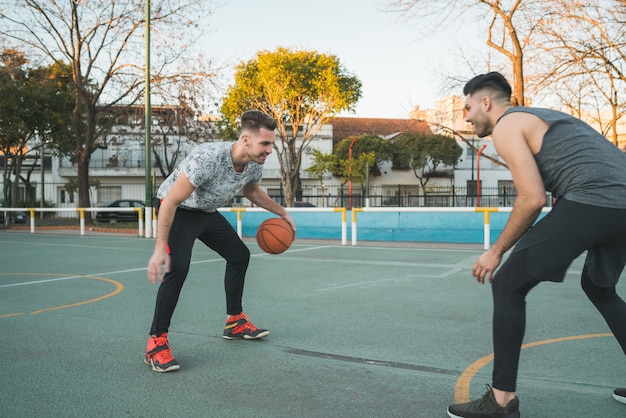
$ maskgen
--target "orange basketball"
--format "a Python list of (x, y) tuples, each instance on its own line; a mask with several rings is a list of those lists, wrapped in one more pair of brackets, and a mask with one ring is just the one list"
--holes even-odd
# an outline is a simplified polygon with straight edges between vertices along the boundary
[(257, 230), (256, 239), (259, 246), (264, 252), (271, 254), (278, 254), (288, 250), (294, 239), (294, 233), (289, 223), (281, 218), (269, 218), (261, 223)]

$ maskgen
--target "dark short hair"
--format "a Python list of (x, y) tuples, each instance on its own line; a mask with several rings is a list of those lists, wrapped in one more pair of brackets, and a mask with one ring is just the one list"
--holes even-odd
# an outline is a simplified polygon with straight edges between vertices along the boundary
[(276, 129), (277, 125), (277, 121), (273, 118), (263, 112), (256, 110), (251, 110), (244, 112), (241, 116), (241, 130), (247, 130), (257, 132), (262, 128), (264, 128), (272, 131)]
[(511, 86), (503, 75), (498, 72), (490, 72), (485, 74), (481, 74), (476, 76), (466, 83), (463, 89), (464, 96), (475, 94), (474, 93), (481, 90), (490, 90), (496, 94), (500, 98), (510, 100), (512, 91)]

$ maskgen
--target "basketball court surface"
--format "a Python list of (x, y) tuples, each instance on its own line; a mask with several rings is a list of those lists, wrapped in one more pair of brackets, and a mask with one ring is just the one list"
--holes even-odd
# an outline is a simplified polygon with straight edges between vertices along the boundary
[[(253, 239), (246, 239), (252, 254), (244, 296), (244, 310), (255, 324), (272, 332), (261, 341), (226, 340), (221, 337), (226, 316), (223, 283), (224, 260), (198, 242), (195, 246), (191, 269), (170, 328), (169, 341), (182, 369), (169, 373), (155, 373), (142, 362), (157, 289), (147, 281), (146, 268), (154, 243), (152, 239), (124, 236), (66, 233), (31, 233), (2, 231), (0, 237), (0, 322), (3, 371), (0, 386), (0, 417), (396, 417), (445, 418), (448, 404), (482, 396), (491, 380), (491, 286), (477, 284), (470, 274), (472, 264), (482, 252), (482, 245), (409, 244), (376, 242), (343, 247), (339, 242), (297, 240), (287, 252), (276, 255), (263, 254)], [(626, 386), (626, 360), (603, 320), (579, 287), (582, 256), (571, 266), (564, 284), (544, 283), (529, 293), (526, 339), (522, 353), (518, 385), (522, 417), (625, 417), (626, 407), (610, 397), (615, 387)], [(626, 296), (624, 277), (617, 290)]]

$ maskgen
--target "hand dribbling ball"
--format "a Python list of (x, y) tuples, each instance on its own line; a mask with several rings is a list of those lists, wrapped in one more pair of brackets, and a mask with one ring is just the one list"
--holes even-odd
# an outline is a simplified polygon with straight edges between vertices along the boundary
[(279, 254), (287, 250), (293, 242), (294, 238), (294, 232), (288, 222), (281, 218), (269, 218), (261, 223), (257, 230), (256, 239), (259, 246), (264, 252), (271, 254)]

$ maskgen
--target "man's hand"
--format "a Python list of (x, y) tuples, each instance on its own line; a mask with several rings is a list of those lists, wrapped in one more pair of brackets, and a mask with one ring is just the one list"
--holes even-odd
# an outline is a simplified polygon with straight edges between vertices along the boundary
[(283, 219), (289, 223), (294, 233), (294, 238), (296, 235), (296, 229), (297, 231), (296, 225), (294, 221), (289, 213), (287, 213), (281, 216), (282, 218)]
[(472, 269), (472, 274), (476, 279), (479, 283), (483, 284), (485, 280), (485, 277), (488, 277), (489, 283), (492, 283), (493, 278), (493, 274), (501, 262), (502, 257), (503, 256), (492, 248), (480, 256), (474, 265)]
[(155, 250), (150, 260), (149, 260), (147, 272), (150, 283), (154, 285), (158, 282), (163, 282), (163, 277), (162, 266), (164, 266), (166, 273), (170, 271), (170, 257), (166, 250), (159, 250), (155, 249)]

